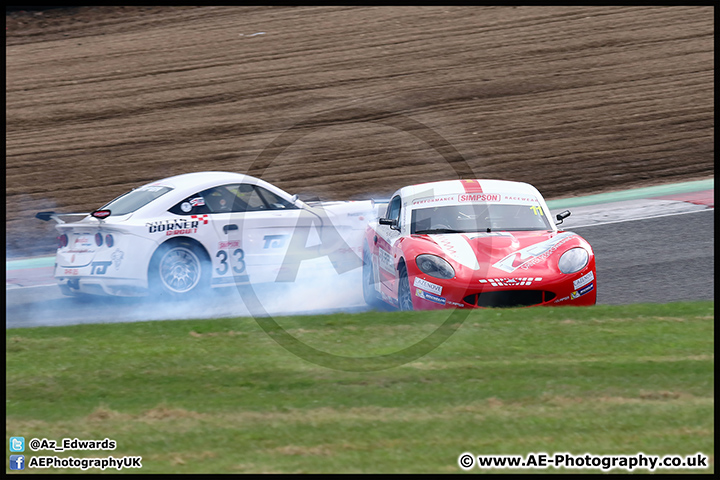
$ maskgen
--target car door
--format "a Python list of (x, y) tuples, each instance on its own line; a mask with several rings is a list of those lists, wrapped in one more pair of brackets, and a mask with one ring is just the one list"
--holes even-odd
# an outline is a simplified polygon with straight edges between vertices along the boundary
[(217, 275), (222, 276), (230, 274), (235, 277), (247, 275), (251, 283), (284, 282), (294, 281), (302, 261), (311, 259), (317, 256), (316, 245), (320, 243), (319, 234), (322, 224), (318, 216), (309, 211), (298, 207), (267, 189), (257, 185), (244, 183), (223, 186), (222, 199), (228, 191), (232, 199), (225, 199), (225, 206), (230, 204), (229, 212), (219, 211), (215, 216), (214, 225), (219, 239), (217, 256), (219, 260)]
[(374, 257), (374, 270), (377, 274), (381, 290), (393, 298), (397, 298), (397, 271), (395, 267), (397, 254), (395, 250), (395, 245), (401, 236), (401, 225), (400, 221), (401, 211), (401, 197), (397, 194), (391, 200), (388, 206), (385, 218), (396, 222), (396, 226), (378, 224), (377, 231), (378, 238), (376, 255)]
[(212, 285), (220, 285), (247, 282), (247, 273), (244, 263), (244, 254), (239, 242), (233, 249), (233, 244), (228, 242), (222, 226), (227, 225), (232, 211), (233, 193), (224, 186), (207, 189), (194, 193), (172, 207), (168, 212), (184, 217), (187, 228), (171, 232), (194, 238), (201, 242), (207, 251), (212, 263)]

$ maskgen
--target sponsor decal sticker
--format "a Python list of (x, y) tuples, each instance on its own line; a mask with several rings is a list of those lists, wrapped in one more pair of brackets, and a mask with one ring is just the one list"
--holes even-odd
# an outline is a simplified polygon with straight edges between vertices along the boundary
[(283, 247), (288, 236), (283, 234), (281, 235), (265, 235), (263, 238), (264, 242), (263, 249), (279, 248)]
[(574, 289), (576, 290), (582, 287), (587, 284), (593, 280), (594, 280), (594, 276), (592, 271), (589, 272), (589, 273), (577, 279), (573, 282)]
[(395, 274), (393, 258), (391, 254), (385, 250), (381, 248), (378, 249), (379, 259), (379, 266), (383, 269), (394, 275)]
[(570, 296), (566, 296), (564, 297), (563, 297), (554, 301), (554, 303), (559, 303), (570, 299)]
[(223, 241), (219, 242), (218, 247), (218, 249), (237, 248), (241, 247), (240, 246), (240, 241), (238, 240), (235, 240), (231, 241)]
[(120, 266), (124, 256), (124, 252), (120, 249), (116, 249), (111, 256), (112, 261), (115, 265), (115, 269), (118, 270)]
[(75, 245), (79, 244), (82, 246), (89, 246), (92, 244), (91, 243), (88, 237), (77, 237), (75, 240)]
[(495, 194), (478, 193), (474, 194), (462, 194), (458, 196), (459, 202), (500, 202), (501, 198), (500, 194)]
[(166, 236), (178, 235), (185, 234), (190, 234), (197, 233), (197, 228), (192, 228), (194, 229), (185, 229), (168, 231), (166, 232)]
[(442, 202), (455, 201), (457, 197), (456, 195), (446, 195), (439, 197), (426, 197), (418, 199), (413, 199), (412, 205), (418, 205), (436, 203)]
[(594, 283), (592, 283), (578, 290), (574, 291), (570, 294), (572, 299), (576, 299), (588, 293), (594, 289)]
[(542, 281), (542, 277), (518, 277), (516, 278), (496, 278), (480, 279), (479, 282), (485, 284), (489, 284), (495, 287), (500, 286), (500, 287), (515, 286), (522, 286), (531, 285), (533, 281)]
[(91, 274), (92, 275), (103, 275), (106, 273), (107, 269), (112, 263), (111, 261), (98, 261), (92, 263)]
[[(185, 220), (179, 220), (169, 219), (166, 220), (150, 222), (146, 223), (149, 233), (165, 232), (168, 236), (172, 235), (183, 234), (196, 233), (200, 222), (199, 220), (193, 220), (189, 221)], [(190, 219), (193, 219), (198, 216), (193, 215)], [(207, 215), (203, 215), (203, 217), (207, 217)]]
[(435, 295), (431, 293), (426, 292), (418, 288), (416, 291), (416, 295), (422, 299), (428, 300), (442, 305), (446, 305), (446, 298)]
[(192, 207), (205, 206), (204, 198), (202, 197), (195, 197), (197, 198), (190, 199), (190, 201), (189, 202)]
[(424, 280), (419, 277), (415, 277), (413, 285), (416, 287), (420, 288), (438, 295), (442, 294), (442, 286)]
[(79, 270), (77, 269), (64, 269), (64, 275), (79, 275)]
[(539, 203), (539, 202), (536, 197), (530, 196), (507, 195), (503, 195), (503, 200), (507, 201), (520, 202), (530, 202)]
[(187, 213), (191, 211), (192, 209), (192, 205), (188, 202), (183, 202), (180, 207), (183, 212)]

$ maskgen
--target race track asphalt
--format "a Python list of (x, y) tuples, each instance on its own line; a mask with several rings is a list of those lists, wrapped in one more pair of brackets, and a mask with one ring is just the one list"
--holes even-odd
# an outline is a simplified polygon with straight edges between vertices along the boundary
[[(692, 209), (654, 218), (617, 221), (599, 213), (596, 206), (584, 213), (582, 207), (575, 210), (580, 213), (570, 217), (564, 226), (587, 239), (595, 251), (597, 264), (598, 304), (663, 303), (685, 300), (714, 300), (714, 209)], [(99, 297), (88, 302), (62, 296), (55, 285), (25, 288), (7, 288), (6, 328), (93, 323), (125, 322), (157, 319), (222, 317), (248, 315), (237, 292), (216, 293), (201, 306), (190, 303), (158, 304), (151, 299), (125, 299)], [(351, 271), (335, 297), (327, 297), (325, 302), (305, 310), (279, 313), (327, 313), (339, 311), (353, 312), (366, 310), (360, 291), (352, 287), (354, 279)], [(265, 298), (292, 298), (292, 294), (269, 295)], [(589, 222), (588, 218), (595, 218), (596, 223)], [(304, 292), (301, 297), (308, 298)]]
[(586, 239), (592, 246), (596, 255), (598, 291), (598, 304), (626, 304), (640, 302), (663, 303), (687, 300), (714, 300), (714, 209), (635, 221), (605, 224), (571, 229)]

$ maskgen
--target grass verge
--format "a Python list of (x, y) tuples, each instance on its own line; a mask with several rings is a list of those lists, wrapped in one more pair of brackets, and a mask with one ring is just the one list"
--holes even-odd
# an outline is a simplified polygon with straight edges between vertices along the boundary
[[(691, 455), (699, 451), (710, 457), (710, 467), (700, 473), (714, 472), (714, 302), (683, 302), (674, 304), (517, 309), (473, 311), (447, 341), (425, 356), (402, 366), (374, 372), (351, 372), (317, 366), (291, 354), (266, 335), (252, 318), (151, 322), (6, 330), (6, 445), (10, 436), (55, 439), (116, 439), (118, 448), (110, 452), (75, 451), (62, 453), (25, 451), (27, 460), (36, 455), (87, 457), (142, 455), (142, 473), (340, 472), (458, 472), (457, 455), (467, 451), (478, 455), (553, 452), (608, 454)], [(424, 337), (447, 318), (448, 312), (370, 312), (275, 319), (292, 335), (317, 349), (345, 356), (381, 355), (406, 347)]]

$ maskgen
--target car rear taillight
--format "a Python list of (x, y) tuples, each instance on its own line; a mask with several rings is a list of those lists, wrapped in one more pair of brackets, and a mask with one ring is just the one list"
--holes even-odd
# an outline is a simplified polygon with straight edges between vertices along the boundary
[(58, 248), (63, 248), (67, 246), (68, 244), (68, 238), (66, 234), (62, 234), (64, 235), (59, 235), (57, 238), (58, 244)]
[(112, 247), (114, 244), (114, 240), (112, 235), (108, 234), (107, 234), (105, 238), (105, 242), (108, 248)]
[(95, 239), (97, 246), (102, 246), (103, 242), (103, 237), (101, 233), (96, 233), (95, 235)]

